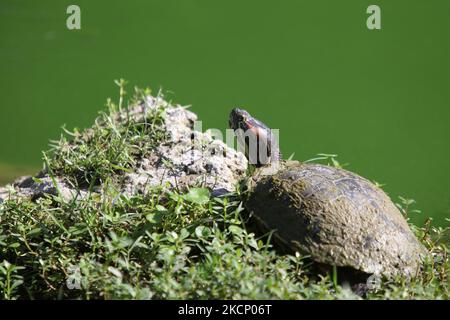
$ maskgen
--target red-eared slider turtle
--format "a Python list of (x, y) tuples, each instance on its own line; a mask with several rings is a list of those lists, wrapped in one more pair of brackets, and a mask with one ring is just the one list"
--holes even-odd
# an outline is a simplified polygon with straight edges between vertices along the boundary
[[(324, 165), (294, 161), (278, 161), (281, 157), (276, 143), (272, 143), (270, 129), (261, 122), (251, 117), (249, 113), (241, 109), (232, 109), (229, 120), (231, 129), (246, 133), (246, 137), (256, 136), (258, 141), (257, 149), (268, 146), (267, 150), (272, 156), (267, 163), (261, 163), (260, 158), (256, 157), (255, 170), (248, 182), (249, 196), (244, 205), (266, 229), (275, 230), (276, 237), (292, 249), (310, 255), (313, 260), (322, 264), (345, 267), (365, 273), (389, 276), (398, 275), (412, 276), (419, 272), (421, 257), (427, 253), (424, 248), (418, 241), (410, 229), (405, 219), (387, 195), (378, 187), (366, 179), (354, 173), (338, 168)], [(249, 148), (248, 144), (251, 139), (245, 139), (247, 158)]]

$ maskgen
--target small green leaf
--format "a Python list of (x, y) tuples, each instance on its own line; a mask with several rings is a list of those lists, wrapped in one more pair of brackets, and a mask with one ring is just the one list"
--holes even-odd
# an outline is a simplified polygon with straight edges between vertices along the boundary
[(114, 275), (119, 278), (122, 278), (122, 274), (118, 269), (111, 266), (109, 268), (108, 266), (108, 271)]
[(159, 204), (155, 206), (155, 209), (158, 211), (167, 211), (167, 209), (163, 206)]
[(190, 233), (184, 228), (180, 231), (180, 239), (182, 240), (188, 237), (189, 237)]
[(243, 231), (243, 229), (237, 226), (233, 225), (232, 225), (228, 227), (229, 231), (234, 234), (237, 235), (241, 235)]
[(254, 238), (250, 238), (249, 240), (248, 238), (248, 244), (251, 248), (252, 247), (257, 250), (259, 249), (257, 242)]
[(41, 232), (41, 228), (37, 228), (33, 229), (26, 234), (29, 236), (31, 236), (39, 234)]
[(77, 223), (69, 228), (69, 231), (71, 235), (79, 235), (84, 233), (88, 231), (88, 228), (86, 224), (84, 223)]
[(195, 233), (198, 238), (207, 238), (211, 233), (211, 232), (210, 228), (203, 226), (199, 226), (195, 228)]
[(169, 231), (168, 233), (167, 231), (167, 240), (172, 243), (176, 242), (177, 238), (178, 240), (178, 235), (177, 233), (173, 231)]
[(188, 193), (184, 195), (184, 199), (190, 202), (197, 204), (205, 204), (209, 202), (210, 196), (210, 192), (208, 189), (204, 188), (191, 188)]
[(157, 224), (161, 222), (163, 215), (163, 213), (161, 212), (151, 212), (153, 213), (148, 213), (146, 216), (147, 221), (148, 221), (153, 224)]
[(43, 181), (41, 181), (43, 180), (35, 177), (32, 177), (32, 180), (37, 184), (42, 184)]

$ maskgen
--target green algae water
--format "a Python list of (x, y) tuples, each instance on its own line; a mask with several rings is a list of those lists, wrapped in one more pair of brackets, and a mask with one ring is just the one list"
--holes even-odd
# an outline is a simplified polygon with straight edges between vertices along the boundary
[[(48, 149), (48, 139), (58, 139), (61, 125), (83, 128), (91, 124), (98, 111), (103, 108), (107, 97), (117, 99), (118, 92), (112, 80), (122, 77), (130, 81), (129, 92), (135, 86), (150, 86), (156, 92), (162, 88), (170, 100), (191, 106), (203, 122), (203, 128), (226, 128), (228, 115), (232, 107), (241, 106), (270, 126), (280, 130), (280, 144), (285, 158), (294, 153), (294, 159), (307, 160), (319, 153), (337, 153), (340, 163), (349, 163), (348, 169), (382, 184), (394, 201), (400, 196), (415, 199), (422, 213), (411, 215), (412, 222), (421, 223), (430, 215), (438, 225), (449, 224), (444, 219), (450, 216), (450, 36), (450, 2), (446, 0), (424, 1), (367, 1), (363, 0), (333, 1), (228, 1), (184, 0), (75, 1), (81, 11), (81, 30), (67, 30), (67, 8), (73, 1), (57, 0), (32, 1), (0, 0), (0, 88), (1, 92), (0, 135), (0, 181), (10, 180), (13, 168), (40, 168), (42, 150)], [(381, 30), (369, 30), (366, 25), (367, 7), (376, 3), (381, 9)]]

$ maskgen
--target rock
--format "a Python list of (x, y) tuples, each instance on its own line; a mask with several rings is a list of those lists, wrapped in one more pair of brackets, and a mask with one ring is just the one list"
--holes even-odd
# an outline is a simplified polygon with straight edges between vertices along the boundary
[[(30, 185), (32, 184), (33, 180), (31, 176), (22, 176), (18, 178), (12, 183), (13, 186), (21, 188), (26, 188)], [(36, 176), (36, 177), (40, 177), (41, 176), (39, 172)]]
[[(242, 154), (229, 147), (223, 142), (214, 138), (208, 133), (199, 132), (193, 129), (197, 116), (186, 108), (179, 105), (173, 106), (159, 97), (148, 96), (145, 102), (130, 109), (128, 113), (118, 113), (115, 118), (119, 121), (125, 121), (129, 116), (137, 121), (143, 120), (147, 112), (156, 108), (162, 108), (164, 112), (164, 128), (168, 134), (168, 138), (145, 158), (138, 160), (135, 167), (131, 168), (131, 172), (125, 174), (120, 190), (122, 194), (129, 196), (146, 193), (153, 188), (161, 186), (168, 189), (176, 189), (183, 191), (190, 187), (205, 187), (211, 189), (213, 195), (219, 195), (233, 191), (237, 183), (244, 177), (247, 167), (247, 158)], [(40, 172), (34, 178), (29, 176), (18, 178), (10, 187), (14, 189), (13, 197), (28, 197), (35, 199), (47, 194), (52, 195), (59, 195), (67, 201), (85, 198), (90, 193), (86, 190), (77, 190), (68, 183), (66, 177), (55, 177), (54, 181), (46, 172)], [(0, 188), (0, 202), (4, 200), (10, 193), (4, 188)], [(87, 129), (83, 134), (87, 140), (92, 135), (93, 129)], [(101, 193), (101, 185), (95, 191)]]
[(1, 188), (0, 186), (0, 204), (4, 202), (4, 201), (8, 196), (9, 193), (6, 188)]
[[(194, 186), (200, 186), (210, 188), (214, 195), (220, 195), (234, 190), (236, 184), (244, 177), (247, 167), (247, 158), (242, 154), (229, 147), (222, 141), (215, 139), (208, 133), (199, 132), (192, 129), (198, 116), (181, 106), (166, 106), (165, 113), (165, 128), (169, 135), (169, 139), (163, 144), (156, 148), (153, 154), (141, 161), (134, 172), (127, 175), (124, 193), (131, 194), (146, 192), (149, 187), (166, 186), (170, 189), (175, 188), (182, 190)], [(157, 101), (150, 97), (149, 105), (155, 107)]]
[[(12, 190), (11, 197), (15, 198), (20, 197), (27, 197), (33, 199), (39, 198), (47, 194), (57, 196), (59, 191), (60, 196), (67, 201), (70, 201), (76, 198), (86, 198), (87, 192), (82, 190), (78, 191), (74, 188), (70, 186), (60, 177), (55, 177), (55, 184), (51, 177), (41, 171), (35, 177), (27, 176), (18, 178), (11, 186)], [(5, 199), (11, 192), (5, 191), (6, 196), (2, 198)], [(0, 189), (0, 199), (2, 196), (2, 189)]]

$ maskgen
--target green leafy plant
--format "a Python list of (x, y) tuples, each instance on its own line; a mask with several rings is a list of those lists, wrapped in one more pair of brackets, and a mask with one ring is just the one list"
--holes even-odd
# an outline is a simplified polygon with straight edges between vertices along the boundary
[[(101, 113), (91, 129), (82, 131), (65, 131), (69, 138), (63, 136), (44, 157), (48, 174), (65, 177), (77, 188), (102, 187), (102, 197), (92, 193), (75, 201), (66, 201), (62, 197), (49, 195), (35, 199), (12, 197), (0, 204), (0, 290), (2, 299), (215, 299), (361, 299), (343, 284), (339, 284), (339, 273), (336, 269), (331, 275), (317, 275), (306, 257), (299, 253), (283, 254), (276, 251), (269, 236), (256, 234), (250, 230), (248, 215), (242, 207), (240, 190), (223, 197), (213, 197), (207, 189), (193, 188), (185, 192), (155, 188), (145, 195), (124, 196), (117, 193), (123, 174), (141, 157), (165, 139), (163, 108), (158, 107), (138, 117), (126, 106), (124, 82), (119, 80), (119, 102), (117, 106), (109, 99), (107, 112)], [(448, 228), (434, 228), (430, 220), (422, 227), (411, 226), (418, 237), (430, 252), (432, 258), (424, 263), (422, 275), (414, 279), (384, 279), (379, 287), (369, 292), (366, 298), (375, 299), (448, 299)], [(130, 105), (141, 104), (149, 90), (136, 89)], [(411, 211), (412, 202), (406, 200), (399, 203), (406, 217)], [(338, 166), (335, 155), (320, 155), (321, 159)]]

